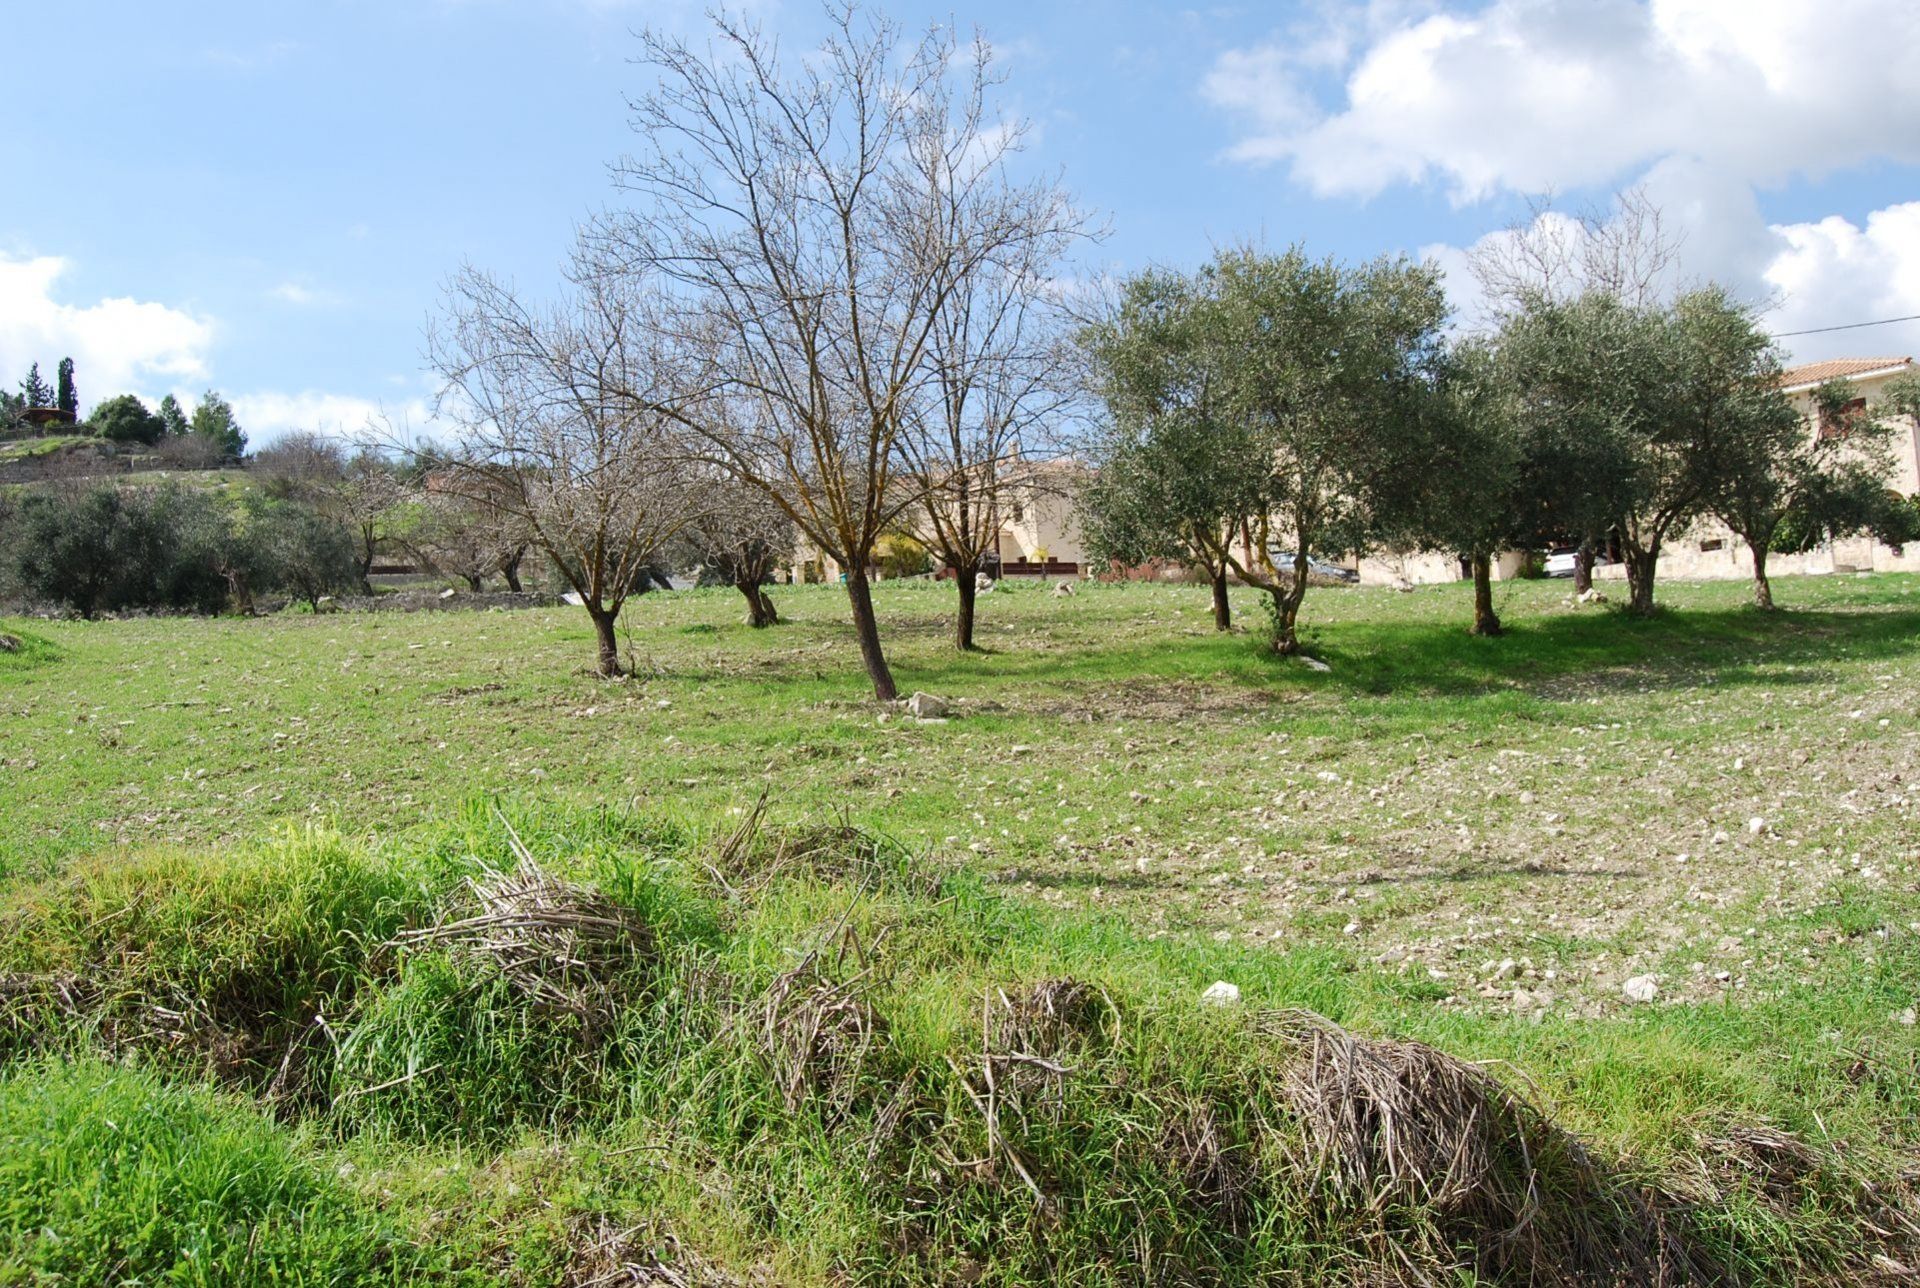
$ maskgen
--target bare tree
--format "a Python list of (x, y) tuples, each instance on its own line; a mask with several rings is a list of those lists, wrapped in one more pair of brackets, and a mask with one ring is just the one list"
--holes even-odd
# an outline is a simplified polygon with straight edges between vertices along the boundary
[[(1007, 189), (999, 223), (1028, 230), (946, 286), (924, 360), (927, 375), (910, 400), (898, 446), (904, 472), (922, 498), (917, 529), (933, 553), (954, 575), (959, 594), (953, 644), (962, 651), (973, 649), (978, 578), (1009, 511), (1047, 491), (1057, 474), (1047, 468), (1054, 450), (1050, 431), (1071, 401), (1062, 314), (1051, 301), (1051, 275), (1084, 223), (1056, 188)], [(998, 164), (1001, 151), (965, 160), (966, 165)], [(962, 175), (947, 175), (945, 191), (962, 190)]]
[(518, 570), (529, 544), (524, 523), (507, 507), (446, 492), (427, 492), (409, 528), (399, 539), (414, 555), (417, 562), (447, 576), (460, 577), (475, 594), (483, 589), (485, 578), (500, 574), (514, 592), (520, 590)]
[(1616, 192), (1611, 206), (1568, 211), (1556, 207), (1552, 194), (1530, 201), (1525, 216), (1483, 240), (1469, 253), (1469, 266), (1482, 291), (1492, 322), (1503, 321), (1534, 299), (1566, 303), (1590, 293), (1606, 294), (1634, 307), (1653, 305), (1682, 286), (1674, 277), (1683, 239), (1668, 227), (1662, 210), (1640, 186)]
[(772, 581), (774, 572), (794, 550), (794, 530), (791, 521), (764, 491), (726, 478), (713, 481), (704, 490), (699, 516), (686, 528), (685, 539), (707, 579), (725, 582), (737, 589), (748, 604), (748, 624), (756, 629), (778, 624), (778, 612), (765, 587)]
[(463, 427), (463, 441), (434, 482), (439, 489), (514, 520), (578, 595), (595, 626), (600, 674), (621, 674), (615, 624), (625, 600), (662, 546), (692, 518), (678, 423), (666, 410), (678, 395), (675, 370), (643, 282), (631, 274), (598, 274), (578, 264), (569, 299), (542, 310), (524, 303), (510, 286), (477, 269), (464, 269), (450, 285), (446, 319), (429, 336), (430, 359), (445, 383), (438, 408)]
[(674, 284), (681, 304), (680, 339), (703, 346), (711, 363), (712, 389), (702, 404), (679, 409), (712, 458), (769, 495), (806, 537), (844, 569), (861, 655), (878, 699), (895, 697), (866, 577), (876, 543), (919, 498), (920, 483), (899, 473), (900, 443), (949, 295), (976, 274), (1054, 229), (1033, 227), (1033, 211), (1055, 209), (1006, 179), (1001, 125), (989, 117), (992, 54), (984, 39), (962, 49), (950, 29), (936, 28), (911, 43), (891, 21), (849, 4), (830, 12), (831, 33), (814, 55), (789, 63), (758, 28), (715, 14), (711, 41), (702, 49), (660, 32), (645, 34), (643, 59), (659, 76), (656, 87), (630, 105), (643, 148), (617, 165), (616, 176), (637, 204), (602, 225), (604, 250), (628, 271), (653, 271)]
[(406, 491), (393, 460), (372, 445), (364, 445), (344, 462), (338, 475), (310, 477), (300, 485), (316, 506), (345, 525), (354, 534), (354, 560), (362, 590), (371, 594), (370, 575), (381, 546), (393, 535), (395, 518)]

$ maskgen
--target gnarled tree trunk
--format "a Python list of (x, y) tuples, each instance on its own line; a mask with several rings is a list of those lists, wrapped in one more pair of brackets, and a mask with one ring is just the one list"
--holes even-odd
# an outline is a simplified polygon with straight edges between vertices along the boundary
[(1582, 541), (1575, 554), (1573, 578), (1575, 594), (1583, 594), (1592, 589), (1595, 558), (1595, 544), (1590, 538)]
[(737, 580), (736, 587), (748, 603), (748, 625), (756, 630), (778, 624), (777, 610), (758, 578)]
[(1766, 543), (1750, 542), (1754, 569), (1753, 582), (1754, 607), (1763, 610), (1772, 610), (1775, 606), (1767, 573), (1768, 550)]
[(1639, 616), (1650, 616), (1655, 612), (1654, 587), (1659, 546), (1657, 542), (1650, 548), (1644, 549), (1630, 545), (1623, 551), (1629, 587), (1628, 611)]
[(606, 678), (614, 678), (623, 674), (619, 658), (619, 650), (615, 627), (617, 613), (589, 604), (588, 611), (594, 623), (597, 641), (599, 674)]
[(1474, 619), (1470, 633), (1476, 636), (1492, 637), (1502, 635), (1503, 628), (1493, 605), (1491, 570), (1491, 556), (1486, 553), (1476, 553), (1470, 559), (1474, 586)]
[(1231, 609), (1229, 593), (1228, 571), (1224, 563), (1211, 570), (1211, 587), (1214, 624), (1217, 631), (1227, 631), (1231, 629)]
[(883, 652), (869, 585), (865, 575), (866, 552), (860, 552), (850, 561), (847, 577), (847, 586), (855, 630), (863, 662), (872, 683), (876, 700), (890, 702), (898, 696), (895, 684)]

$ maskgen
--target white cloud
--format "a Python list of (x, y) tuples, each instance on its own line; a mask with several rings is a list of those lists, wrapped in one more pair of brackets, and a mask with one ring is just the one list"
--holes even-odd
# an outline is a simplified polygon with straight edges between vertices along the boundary
[(313, 286), (300, 281), (289, 279), (274, 286), (268, 290), (267, 295), (275, 300), (298, 307), (339, 305), (344, 300), (338, 292)]
[[(1777, 331), (1797, 331), (1849, 323), (1920, 315), (1920, 200), (1873, 211), (1863, 228), (1835, 215), (1816, 222), (1773, 226), (1780, 247), (1764, 269), (1764, 278), (1780, 298), (1780, 308), (1768, 319)], [(1920, 356), (1920, 323), (1911, 322), (1791, 338), (1785, 342), (1800, 361), (1856, 355)]]
[[(1711, 280), (1726, 284), (1736, 295), (1762, 310), (1762, 323), (1777, 336), (1792, 361), (1804, 362), (1844, 356), (1920, 356), (1920, 321), (1796, 335), (1790, 333), (1920, 315), (1920, 201), (1897, 204), (1869, 214), (1863, 227), (1837, 215), (1810, 222), (1767, 224), (1744, 187), (1722, 185), (1698, 172), (1678, 171), (1648, 177), (1647, 189), (1684, 237), (1671, 287)], [(1471, 251), (1511, 235), (1503, 230), (1487, 234), (1469, 248), (1437, 243), (1421, 248), (1419, 257), (1440, 267), (1459, 323), (1470, 329), (1486, 324), (1480, 289), (1470, 269)]]
[(237, 418), (254, 447), (263, 446), (290, 432), (308, 431), (346, 439), (358, 439), (370, 433), (410, 442), (419, 437), (432, 437), (439, 427), (428, 402), (419, 396), (384, 402), (353, 395), (309, 390), (297, 392), (265, 391), (234, 395), (231, 399)]
[(51, 256), (17, 259), (0, 254), (0, 379), (10, 389), (36, 360), (49, 381), (59, 359), (72, 356), (83, 403), (123, 392), (140, 392), (164, 385), (201, 382), (207, 375), (207, 354), (214, 332), (212, 321), (161, 303), (124, 298), (106, 298), (90, 304), (69, 304), (57, 298), (57, 285), (69, 267), (66, 259)]
[[(1822, 174), (1875, 158), (1920, 161), (1920, 11), (1907, 0), (1746, 0), (1496, 0), (1469, 15), (1372, 9), (1360, 31), (1352, 18), (1327, 18), (1318, 41), (1290, 31), (1259, 47), (1223, 53), (1202, 86), (1206, 96), (1244, 123), (1230, 157), (1252, 163), (1285, 162), (1315, 192), (1368, 195), (1396, 183), (1440, 182), (1460, 201), (1496, 194), (1607, 184), (1667, 157), (1690, 157), (1748, 183)], [(1312, 89), (1329, 60), (1344, 58), (1342, 100), (1329, 111)]]

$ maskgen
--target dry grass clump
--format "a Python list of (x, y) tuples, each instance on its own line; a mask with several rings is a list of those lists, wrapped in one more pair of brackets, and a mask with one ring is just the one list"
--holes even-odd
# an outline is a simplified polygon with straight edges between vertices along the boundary
[(742, 1288), (767, 1281), (759, 1275), (746, 1280), (715, 1267), (671, 1233), (658, 1233), (650, 1225), (624, 1227), (602, 1213), (573, 1218), (568, 1227), (570, 1254), (560, 1282), (563, 1288)]
[(707, 867), (708, 873), (729, 896), (747, 896), (781, 879), (796, 876), (863, 890), (882, 890), (908, 897), (933, 898), (949, 875), (947, 867), (855, 825), (846, 813), (823, 823), (773, 826), (765, 822), (769, 802), (764, 794), (722, 841)]
[(1920, 1282), (1920, 1211), (1909, 1183), (1882, 1188), (1860, 1178), (1837, 1147), (1817, 1145), (1765, 1124), (1735, 1123), (1702, 1128), (1689, 1151), (1691, 1166), (1681, 1162), (1661, 1181), (1667, 1202), (1679, 1208), (1722, 1209), (1743, 1194), (1759, 1202), (1776, 1217), (1787, 1221), (1804, 1210), (1811, 1195), (1822, 1195), (1822, 1208), (1848, 1214), (1847, 1244), (1839, 1250), (1846, 1268), (1835, 1277), (1838, 1282)]
[(1154, 1147), (1180, 1183), (1186, 1200), (1236, 1237), (1246, 1235), (1253, 1216), (1259, 1181), (1252, 1142), (1235, 1140), (1220, 1120), (1216, 1107), (1204, 1097), (1176, 1094), (1162, 1108), (1161, 1128)]
[(1281, 1094), (1298, 1122), (1292, 1161), (1303, 1179), (1331, 1194), (1365, 1237), (1367, 1258), (1412, 1282), (1434, 1282), (1437, 1268), (1466, 1269), (1491, 1280), (1539, 1285), (1631, 1284), (1664, 1285), (1723, 1281), (1717, 1268), (1688, 1245), (1682, 1225), (1635, 1182), (1611, 1174), (1573, 1137), (1483, 1069), (1419, 1043), (1362, 1038), (1311, 1012), (1289, 1012), (1267, 1017), (1266, 1025), (1294, 1043), (1298, 1053), (1282, 1075)]
[(536, 1011), (579, 1018), (588, 1034), (610, 1027), (622, 1005), (620, 982), (635, 965), (653, 960), (656, 947), (651, 929), (636, 913), (591, 889), (557, 878), (542, 869), (515, 836), (511, 841), (520, 862), (511, 872), (490, 872), (467, 881), (466, 888), (474, 913), (396, 936), (395, 946), (440, 946), (488, 966)]
[(844, 1118), (858, 1097), (869, 1062), (885, 1026), (867, 997), (873, 977), (873, 964), (850, 926), (842, 924), (767, 988), (751, 1011), (756, 1023), (756, 1049), (789, 1113), (811, 1106), (829, 1124)]

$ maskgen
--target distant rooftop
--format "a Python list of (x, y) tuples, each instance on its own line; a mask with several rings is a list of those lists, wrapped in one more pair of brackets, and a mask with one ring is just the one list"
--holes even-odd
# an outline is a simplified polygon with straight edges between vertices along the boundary
[(1911, 357), (1866, 357), (1835, 359), (1796, 366), (1784, 370), (1780, 378), (1781, 385), (1786, 391), (1815, 386), (1827, 380), (1897, 372), (1914, 365)]

